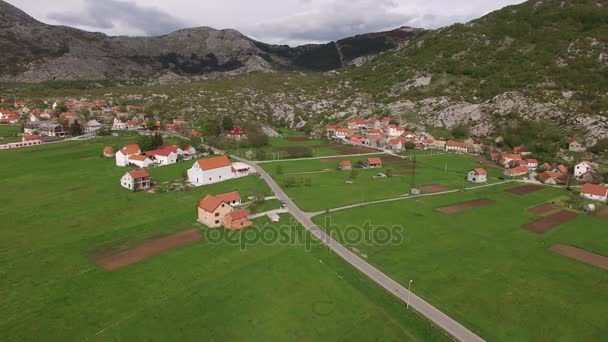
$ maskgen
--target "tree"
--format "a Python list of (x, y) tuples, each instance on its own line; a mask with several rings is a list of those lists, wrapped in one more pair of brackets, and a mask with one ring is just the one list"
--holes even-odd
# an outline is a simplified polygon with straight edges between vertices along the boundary
[(604, 139), (599, 139), (595, 145), (589, 148), (589, 151), (595, 154), (608, 154), (608, 138), (602, 138)]
[(470, 133), (470, 131), (468, 127), (463, 125), (459, 125), (454, 127), (453, 127), (451, 131), (451, 135), (456, 139), (464, 139), (469, 137)]
[(201, 137), (196, 136), (192, 136), (191, 138), (190, 136), (190, 145), (197, 149), (201, 146), (202, 142), (202, 141)]
[(351, 179), (356, 179), (358, 177), (359, 173), (360, 172), (356, 169), (351, 169), (351, 171), (349, 177)]
[(82, 127), (78, 121), (79, 120), (75, 120), (70, 126), (69, 131), (70, 135), (73, 136), (79, 136), (83, 134), (83, 130)]
[(54, 111), (56, 115), (59, 115), (60, 113), (67, 112), (68, 108), (67, 107), (63, 101), (59, 101), (54, 108)]
[(90, 118), (91, 114), (91, 113), (88, 109), (84, 108), (78, 111), (78, 114), (83, 117), (83, 118), (88, 120)]
[(258, 125), (252, 125), (246, 129), (248, 142), (250, 146), (258, 148), (266, 145), (270, 142), (269, 141), (268, 137)]
[(207, 132), (207, 136), (216, 137), (217, 137), (221, 136), (222, 132), (220, 122), (216, 119), (211, 119), (207, 121), (207, 126), (206, 130)]
[(152, 137), (148, 135), (142, 135), (138, 137), (137, 143), (140, 147), (142, 151), (147, 151), (152, 150), (154, 149), (154, 145)]
[(162, 135), (158, 132), (152, 137), (151, 141), (152, 145), (153, 148), (157, 148), (163, 145), (164, 143)]
[(416, 144), (415, 143), (411, 141), (407, 141), (404, 146), (406, 150), (412, 150), (416, 148)]
[(146, 121), (146, 128), (149, 130), (155, 130), (156, 128), (156, 121), (153, 119), (151, 118)]
[(96, 132), (97, 136), (108, 136), (112, 134), (110, 127), (104, 127), (106, 126), (102, 127), (98, 130)]
[(233, 129), (234, 128), (234, 124), (233, 119), (229, 116), (224, 116), (222, 120), (222, 127), (224, 131), (229, 131)]

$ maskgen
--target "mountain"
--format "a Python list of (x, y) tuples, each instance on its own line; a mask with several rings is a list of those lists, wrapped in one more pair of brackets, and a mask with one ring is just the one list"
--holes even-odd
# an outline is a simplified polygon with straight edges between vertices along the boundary
[(188, 76), (222, 72), (237, 72), (280, 69), (326, 71), (336, 69), (362, 58), (402, 46), (426, 32), (420, 29), (402, 28), (392, 31), (362, 35), (325, 44), (294, 47), (271, 45), (256, 41), (234, 30), (218, 30), (207, 27), (183, 29), (164, 36), (152, 37), (114, 37), (99, 33), (88, 32), (68, 27), (47, 25), (36, 20), (12, 5), (0, 0), (0, 59), (0, 81), (37, 82), (52, 80), (121, 80), (152, 77), (167, 73)]

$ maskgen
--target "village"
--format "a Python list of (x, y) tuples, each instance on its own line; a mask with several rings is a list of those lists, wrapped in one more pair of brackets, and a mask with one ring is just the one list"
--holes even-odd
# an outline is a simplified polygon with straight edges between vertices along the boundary
[[(399, 115), (387, 116), (350, 117), (331, 124), (324, 123), (312, 134), (276, 127), (253, 131), (239, 121), (222, 127), (211, 137), (195, 119), (147, 114), (141, 106), (111, 106), (104, 101), (71, 101), (67, 99), (48, 101), (48, 109), (29, 109), (26, 101), (16, 105), (14, 109), (3, 109), (0, 128), (11, 133), (3, 135), (0, 154), (37, 163), (37, 157), (56, 159), (67, 178), (60, 184), (79, 184), (86, 178), (69, 173), (75, 164), (96, 180), (93, 192), (82, 195), (83, 209), (95, 211), (97, 196), (104, 198), (104, 208), (117, 212), (115, 225), (128, 226), (133, 220), (146, 227), (153, 224), (143, 239), (115, 248), (98, 247), (105, 252), (93, 256), (95, 264), (104, 272), (127, 271), (155, 262), (168, 262), (167, 268), (175, 267), (164, 256), (204, 245), (197, 253), (229, 253), (229, 245), (213, 246), (207, 241), (212, 233), (229, 236), (286, 229), (294, 224), (320, 236), (332, 251), (344, 253), (346, 262), (361, 264), (367, 276), (386, 290), (390, 288), (384, 277), (391, 276), (402, 286), (415, 277), (417, 284), (444, 296), (446, 308), (456, 302), (436, 287), (427, 270), (440, 263), (449, 269), (459, 288), (479, 290), (478, 286), (496, 287), (493, 279), (480, 274), (484, 261), (494, 256), (479, 246), (492, 244), (508, 230), (515, 238), (499, 241), (497, 261), (508, 266), (514, 252), (526, 260), (546, 260), (548, 254), (561, 258), (550, 260), (558, 270), (587, 266), (590, 274), (604, 268), (601, 250), (585, 249), (601, 239), (608, 214), (608, 188), (605, 183), (605, 172), (595, 154), (587, 152), (588, 147), (570, 136), (558, 159), (535, 153), (524, 144), (513, 144), (502, 135), (458, 138), (407, 124)], [(369, 220), (380, 227), (405, 226), (412, 242), (392, 245), (344, 244), (342, 233)], [(486, 279), (478, 284), (458, 276), (458, 258), (443, 252), (443, 241), (460, 241), (462, 234), (467, 240), (459, 253), (477, 251), (469, 257), (476, 279)], [(539, 281), (552, 278), (553, 269), (543, 269), (547, 261), (525, 262), (514, 266)], [(421, 262), (421, 271), (414, 274), (406, 266)], [(374, 258), (379, 250), (392, 255), (384, 260)], [(524, 297), (536, 306), (543, 303), (539, 297)], [(489, 305), (468, 308), (470, 312), (487, 309)], [(168, 224), (160, 238), (157, 231)], [(435, 233), (449, 238), (438, 240)], [(497, 224), (488, 226), (488, 217)], [(89, 187), (78, 185), (79, 192)], [(114, 239), (124, 239), (117, 232)]]

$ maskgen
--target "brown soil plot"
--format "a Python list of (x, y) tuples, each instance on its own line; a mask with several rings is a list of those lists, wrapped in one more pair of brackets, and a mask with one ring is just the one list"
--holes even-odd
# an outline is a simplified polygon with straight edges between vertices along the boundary
[(542, 234), (551, 230), (560, 225), (568, 222), (575, 219), (578, 215), (577, 213), (565, 210), (562, 210), (554, 214), (549, 215), (539, 220), (529, 223), (524, 226), (528, 231), (535, 233)]
[(542, 216), (546, 216), (549, 214), (553, 213), (558, 210), (560, 210), (560, 207), (554, 204), (548, 203), (547, 203), (528, 209), (528, 213), (529, 212), (536, 215)]
[(291, 142), (295, 142), (310, 141), (311, 139), (307, 137), (290, 137), (286, 138), (286, 140)]
[(417, 187), (421, 192), (426, 193), (434, 193), (446, 191), (450, 190), (450, 188), (444, 185), (430, 184), (426, 184), (428, 185), (421, 185)]
[(597, 211), (596, 216), (602, 218), (608, 219), (608, 206), (606, 206), (601, 209), (602, 210)]
[(504, 190), (504, 191), (517, 195), (521, 196), (525, 195), (539, 191), (543, 189), (543, 187), (539, 185), (530, 184), (526, 185), (525, 185)]
[(486, 206), (495, 203), (495, 201), (490, 199), (478, 199), (480, 200), (475, 200), (464, 202), (457, 204), (445, 207), (435, 208), (435, 210), (445, 214), (452, 214), (462, 212), (474, 208)]
[(607, 270), (608, 270), (608, 258), (604, 256), (597, 254), (575, 247), (567, 245), (558, 244), (551, 247), (550, 250), (554, 252), (590, 265)]
[(202, 239), (199, 230), (192, 229), (192, 230), (183, 231), (172, 235), (145, 242), (135, 246), (125, 251), (97, 259), (97, 264), (107, 270), (114, 270), (137, 262), (147, 258), (161, 253), (165, 251), (179, 247), (189, 242)]

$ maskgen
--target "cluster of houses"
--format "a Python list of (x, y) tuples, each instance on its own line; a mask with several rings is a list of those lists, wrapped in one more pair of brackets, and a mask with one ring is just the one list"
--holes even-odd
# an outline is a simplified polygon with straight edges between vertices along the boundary
[(349, 142), (350, 143), (399, 152), (405, 151), (409, 142), (412, 148), (423, 149), (428, 149), (466, 153), (479, 153), (483, 152), (483, 144), (479, 141), (471, 138), (464, 141), (450, 140), (438, 140), (431, 137), (428, 133), (422, 132), (411, 132), (402, 127), (397, 124), (388, 116), (380, 118), (373, 116), (368, 119), (358, 118), (350, 120), (344, 125), (325, 125), (325, 131), (328, 138), (336, 139)]
[(129, 144), (120, 149), (115, 154), (111, 147), (107, 146), (103, 149), (103, 155), (107, 157), (115, 157), (116, 165), (120, 167), (133, 166), (141, 168), (146, 168), (152, 166), (162, 166), (174, 164), (181, 160), (188, 160), (195, 156), (197, 152), (192, 146), (181, 148), (175, 145), (169, 146), (161, 146), (154, 150), (143, 152), (138, 144)]

